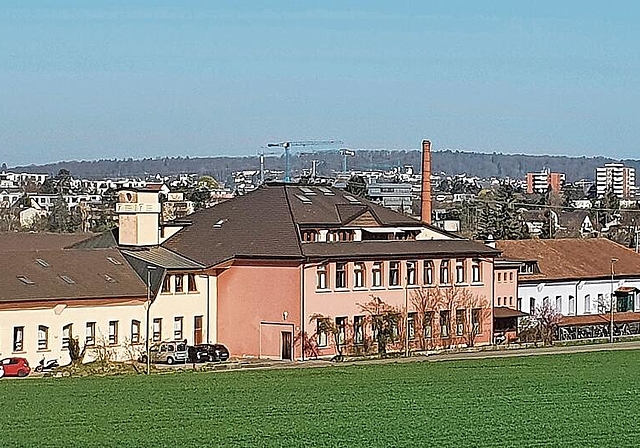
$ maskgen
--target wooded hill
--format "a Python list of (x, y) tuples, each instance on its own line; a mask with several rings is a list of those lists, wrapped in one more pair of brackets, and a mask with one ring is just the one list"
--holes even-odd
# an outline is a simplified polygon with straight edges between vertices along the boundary
[[(228, 180), (232, 172), (244, 170), (259, 170), (259, 156), (232, 157), (222, 156), (193, 158), (187, 157), (173, 157), (134, 159), (108, 159), (93, 161), (67, 161), (41, 165), (18, 166), (9, 169), (13, 171), (23, 172), (56, 174), (61, 169), (68, 169), (74, 177), (85, 178), (130, 177), (142, 177), (146, 175), (171, 175), (183, 173), (209, 174), (222, 181)], [(484, 178), (497, 177), (524, 178), (527, 172), (537, 172), (545, 168), (558, 172), (564, 172), (569, 182), (581, 179), (595, 179), (595, 168), (616, 160), (603, 157), (578, 157), (492, 153), (492, 154), (446, 150), (434, 151), (432, 168), (434, 173), (442, 172), (451, 175), (466, 173), (468, 175)], [(357, 170), (380, 169), (386, 170), (398, 166), (411, 165), (419, 172), (421, 164), (421, 154), (419, 150), (356, 150), (356, 156), (348, 158), (348, 168)], [(312, 160), (318, 160), (318, 175), (327, 175), (342, 169), (342, 156), (336, 151), (321, 151), (313, 153), (293, 153), (292, 166), (294, 171), (311, 168)], [(266, 157), (265, 168), (272, 170), (282, 170), (284, 166), (284, 158), (271, 155)], [(640, 160), (621, 160), (627, 165), (640, 170)]]

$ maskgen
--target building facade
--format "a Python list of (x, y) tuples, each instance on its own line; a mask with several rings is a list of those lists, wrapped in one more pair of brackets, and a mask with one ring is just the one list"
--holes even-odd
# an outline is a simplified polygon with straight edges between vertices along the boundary
[(635, 178), (635, 169), (631, 167), (627, 167), (620, 163), (609, 163), (602, 167), (596, 168), (596, 187), (598, 196), (604, 195), (607, 190), (612, 190), (615, 195), (621, 199), (631, 199), (635, 198), (637, 188)]
[(526, 179), (527, 185), (527, 194), (540, 193), (544, 193), (551, 191), (558, 193), (561, 191), (565, 181), (565, 174), (563, 173), (552, 172), (547, 169), (545, 169), (537, 173), (527, 173)]

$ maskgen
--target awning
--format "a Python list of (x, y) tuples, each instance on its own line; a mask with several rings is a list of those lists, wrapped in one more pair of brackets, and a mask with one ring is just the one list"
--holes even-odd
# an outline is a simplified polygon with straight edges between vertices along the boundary
[(494, 318), (514, 318), (527, 316), (530, 314), (512, 308), (506, 307), (494, 307)]
[(626, 287), (624, 286), (619, 288), (615, 291), (616, 295), (617, 293), (621, 293), (626, 294), (635, 292), (639, 291), (638, 288), (634, 287)]

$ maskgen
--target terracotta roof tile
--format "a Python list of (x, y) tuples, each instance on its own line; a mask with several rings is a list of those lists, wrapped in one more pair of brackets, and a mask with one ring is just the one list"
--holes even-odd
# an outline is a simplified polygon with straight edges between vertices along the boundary
[(640, 255), (629, 249), (607, 239), (601, 238), (591, 239), (533, 239), (510, 241), (496, 241), (496, 247), (502, 251), (504, 257), (513, 260), (537, 260), (540, 270), (540, 274), (526, 275), (519, 276), (519, 282), (524, 283), (545, 280), (572, 280), (606, 278), (611, 276), (611, 259), (616, 257), (615, 270), (615, 276), (620, 277), (640, 276)]

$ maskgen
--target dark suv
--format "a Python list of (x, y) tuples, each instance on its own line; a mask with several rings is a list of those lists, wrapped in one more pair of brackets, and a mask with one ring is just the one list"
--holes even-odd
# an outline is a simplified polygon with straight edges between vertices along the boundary
[(188, 358), (189, 362), (217, 362), (229, 360), (229, 351), (223, 344), (199, 344), (194, 346), (190, 346), (188, 349)]

